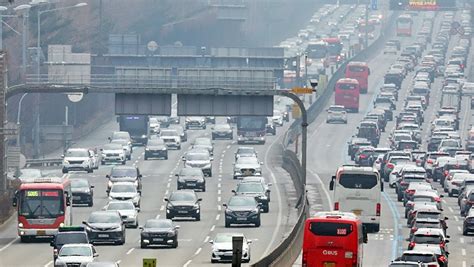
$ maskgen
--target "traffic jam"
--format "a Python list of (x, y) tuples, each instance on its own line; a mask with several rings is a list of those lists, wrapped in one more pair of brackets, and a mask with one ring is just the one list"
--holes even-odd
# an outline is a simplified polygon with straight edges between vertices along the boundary
[[(319, 212), (306, 221), (303, 245), (302, 266), (361, 266), (363, 259), (362, 254), (373, 253), (367, 250), (362, 252), (364, 243), (371, 242), (369, 233), (379, 233), (381, 215), (390, 211), (380, 209), (383, 195), (387, 196), (401, 215), (394, 220), (405, 220), (400, 229), (396, 256), (392, 261), (378, 266), (448, 266), (450, 254), (466, 256), (466, 239), (474, 230), (474, 171), (474, 128), (470, 128), (470, 111), (474, 106), (474, 85), (470, 80), (469, 55), (471, 43), (471, 11), (467, 9), (458, 11), (430, 12), (407, 12), (398, 16), (396, 24), (396, 37), (386, 42), (382, 54), (393, 55), (394, 61), (386, 72), (379, 88), (372, 84), (367, 87), (374, 95), (364, 118), (359, 122), (354, 134), (347, 144), (347, 165), (340, 166), (330, 181), (329, 188), (333, 203), (332, 212)], [(337, 82), (334, 90), (335, 102), (327, 110), (326, 123), (340, 123), (347, 124), (352, 112), (359, 112), (359, 95), (367, 92), (365, 88), (370, 70), (364, 62), (348, 62), (344, 76)], [(450, 250), (450, 242), (460, 243), (461, 248)], [(468, 31), (457, 34), (455, 30), (460, 25)], [(458, 261), (460, 267), (473, 262)]]

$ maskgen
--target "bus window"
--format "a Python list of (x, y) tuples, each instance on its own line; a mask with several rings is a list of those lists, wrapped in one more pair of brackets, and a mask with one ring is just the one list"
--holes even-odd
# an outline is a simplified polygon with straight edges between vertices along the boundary
[(378, 177), (373, 175), (359, 174), (342, 174), (339, 178), (339, 184), (341, 184), (344, 188), (359, 189), (370, 189), (374, 187), (378, 184), (377, 178)]
[(347, 236), (353, 232), (352, 225), (353, 224), (343, 223), (339, 223), (319, 222), (314, 222), (310, 223), (310, 231), (314, 234), (318, 236)]

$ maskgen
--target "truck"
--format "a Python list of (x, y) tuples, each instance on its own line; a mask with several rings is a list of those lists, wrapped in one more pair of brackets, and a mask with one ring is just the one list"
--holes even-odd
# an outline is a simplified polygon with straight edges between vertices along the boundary
[(145, 115), (120, 115), (117, 119), (119, 126), (120, 131), (125, 131), (129, 133), (132, 140), (132, 145), (138, 146), (141, 145), (146, 145), (149, 135), (150, 131), (149, 130), (149, 116)]
[(440, 102), (440, 108), (444, 108), (448, 107), (455, 108), (459, 113), (459, 108), (461, 105), (461, 95), (459, 91), (454, 89), (450, 89), (445, 87), (442, 91)]

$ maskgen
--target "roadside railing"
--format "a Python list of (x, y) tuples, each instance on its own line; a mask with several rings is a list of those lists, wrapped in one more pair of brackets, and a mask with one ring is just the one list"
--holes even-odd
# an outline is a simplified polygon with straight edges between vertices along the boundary
[(26, 162), (26, 166), (24, 166), (28, 168), (31, 167), (43, 167), (54, 166), (58, 166), (62, 165), (63, 159), (59, 158), (45, 158), (43, 159), (27, 159)]

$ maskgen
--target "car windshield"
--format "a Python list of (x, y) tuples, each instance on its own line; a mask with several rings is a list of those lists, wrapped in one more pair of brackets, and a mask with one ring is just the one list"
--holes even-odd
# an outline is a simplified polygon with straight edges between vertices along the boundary
[(179, 174), (181, 176), (202, 176), (202, 170), (199, 168), (182, 168)]
[(102, 213), (92, 213), (89, 218), (88, 221), (88, 223), (120, 223), (121, 221), (120, 215), (119, 217), (117, 213), (100, 212)]
[(171, 200), (169, 201), (196, 201), (196, 199), (195, 195), (191, 193), (181, 192), (176, 192), (172, 194), (169, 199)]
[(89, 157), (89, 152), (86, 150), (82, 150), (83, 149), (79, 150), (68, 150), (65, 155), (65, 157)]
[(458, 141), (456, 140), (443, 140), (441, 144), (441, 146), (448, 147), (458, 147), (459, 145)]
[(208, 161), (209, 159), (209, 155), (204, 153), (190, 153), (186, 155), (186, 160), (191, 161)]
[[(225, 234), (217, 234), (215, 239), (214, 242), (215, 243), (231, 243), (232, 241), (232, 237), (236, 235), (234, 234), (227, 234), (223, 233)], [(245, 242), (245, 239), (244, 240)]]
[(442, 238), (440, 236), (436, 235), (415, 235), (412, 241), (418, 244), (439, 244), (442, 240)]
[(27, 219), (32, 218), (56, 218), (57, 216), (64, 215), (64, 199), (62, 190), (34, 189), (30, 189), (28, 190), (21, 190), (19, 197), (19, 215), (25, 216)]
[(440, 219), (440, 213), (434, 212), (418, 212), (417, 214), (417, 218), (428, 219)]
[(145, 228), (172, 228), (172, 224), (171, 221), (165, 220), (148, 220), (145, 225)]
[(88, 188), (89, 186), (89, 184), (87, 180), (83, 179), (72, 179), (71, 182), (71, 187), (74, 188)]
[(240, 157), (242, 158), (238, 158), (236, 164), (259, 164), (258, 161), (258, 159), (254, 157)]
[(160, 135), (160, 136), (164, 137), (173, 136), (177, 136), (179, 135), (176, 130), (161, 130)]
[(64, 247), (60, 250), (59, 255), (60, 256), (64, 257), (71, 256), (92, 256), (92, 252), (90, 248), (88, 247), (82, 246), (78, 247), (80, 246), (74, 247), (76, 246), (73, 246), (69, 247)]
[(136, 186), (133, 184), (119, 184), (115, 183), (115, 185), (114, 183), (111, 189), (111, 192), (116, 193), (136, 193)]
[(259, 193), (264, 191), (264, 188), (262, 184), (260, 183), (242, 183), (237, 186), (237, 192), (242, 192), (255, 193)]
[(69, 232), (67, 233), (61, 233), (57, 234), (54, 241), (56, 245), (70, 244), (79, 243), (88, 243), (88, 241), (86, 233), (77, 233)]
[(414, 202), (434, 202), (432, 197), (426, 196), (414, 196), (413, 199)]
[(436, 260), (434, 256), (433, 255), (419, 254), (407, 254), (409, 255), (404, 255), (402, 258), (402, 260), (415, 262), (428, 263), (436, 262)]
[(103, 150), (123, 150), (123, 146), (119, 144), (112, 143), (108, 143), (110, 144), (107, 144), (103, 146)]
[(128, 141), (124, 139), (115, 139), (110, 142), (113, 144), (118, 144), (123, 146), (128, 145)]
[(341, 106), (342, 107), (337, 107), (333, 106), (329, 108), (329, 111), (332, 112), (341, 112), (345, 111), (345, 108)]
[(215, 126), (214, 129), (217, 130), (229, 130), (231, 129), (230, 125), (226, 124), (219, 124)]
[(112, 202), (108, 204), (107, 209), (108, 210), (134, 210), (135, 208), (133, 203), (128, 201), (123, 201), (125, 202)]
[(137, 170), (134, 168), (113, 168), (111, 172), (111, 177), (136, 177), (137, 175)]
[(254, 198), (252, 197), (232, 197), (229, 201), (228, 205), (231, 206), (255, 206), (256, 204), (256, 202)]
[(161, 139), (150, 139), (152, 140), (148, 140), (147, 145), (150, 146), (155, 146), (164, 145), (164, 141)]
[(239, 148), (237, 152), (237, 154), (255, 154), (255, 152), (253, 148)]

